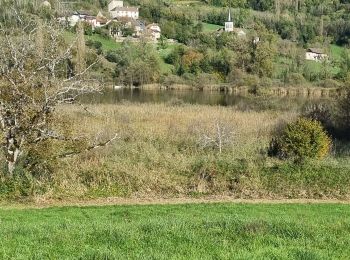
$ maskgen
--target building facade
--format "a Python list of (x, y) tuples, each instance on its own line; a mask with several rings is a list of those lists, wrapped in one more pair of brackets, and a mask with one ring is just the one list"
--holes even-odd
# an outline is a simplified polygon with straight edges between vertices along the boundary
[(328, 55), (323, 52), (323, 50), (314, 48), (308, 48), (306, 52), (305, 59), (308, 60), (320, 62), (328, 58)]
[(139, 8), (137, 7), (116, 7), (110, 11), (110, 14), (113, 19), (125, 17), (134, 19), (138, 19), (139, 17)]

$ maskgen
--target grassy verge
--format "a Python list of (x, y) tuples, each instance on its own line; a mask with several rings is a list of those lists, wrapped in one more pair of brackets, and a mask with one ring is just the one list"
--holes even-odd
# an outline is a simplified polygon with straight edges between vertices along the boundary
[(189, 205), (117, 206), (79, 208), (75, 207), (21, 210), (0, 210), (1, 228), (0, 258), (5, 259), (169, 259), (346, 259), (350, 254), (350, 206), (333, 204), (321, 205), (295, 204), (291, 205), (281, 204), (276, 205), (264, 204), (187, 204)]

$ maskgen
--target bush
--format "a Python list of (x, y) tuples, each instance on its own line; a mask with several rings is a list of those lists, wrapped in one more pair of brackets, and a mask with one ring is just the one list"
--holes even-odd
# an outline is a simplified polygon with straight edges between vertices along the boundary
[(330, 139), (319, 121), (303, 118), (299, 118), (297, 121), (287, 124), (285, 128), (281, 131), (279, 135), (272, 140), (270, 148), (270, 155), (276, 155), (282, 158), (295, 158), (301, 160), (308, 158), (323, 158), (329, 153), (331, 144), (331, 139)]
[(342, 84), (339, 82), (333, 79), (326, 79), (321, 81), (317, 84), (321, 87), (326, 88), (338, 88), (342, 87)]
[(98, 28), (95, 28), (95, 29), (94, 33), (98, 34), (104, 38), (106, 39), (110, 39), (110, 37), (109, 30), (104, 28), (100, 28), (102, 27)]
[(97, 53), (97, 54), (101, 55), (99, 54), (102, 54), (102, 43), (99, 41), (88, 40), (87, 42), (86, 40), (86, 46), (88, 46), (88, 47), (96, 49)]
[(173, 85), (180, 84), (184, 84), (184, 80), (180, 77), (176, 75), (171, 75), (173, 74), (165, 76), (161, 80), (161, 82), (164, 86), (169, 87)]
[(288, 75), (286, 80), (288, 84), (293, 85), (301, 85), (305, 84), (306, 81), (303, 75), (299, 73), (292, 73)]

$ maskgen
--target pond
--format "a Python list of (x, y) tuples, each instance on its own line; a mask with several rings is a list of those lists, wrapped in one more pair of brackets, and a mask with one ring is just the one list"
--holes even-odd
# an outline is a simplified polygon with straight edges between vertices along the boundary
[(122, 89), (116, 90), (108, 89), (102, 93), (86, 95), (82, 98), (81, 102), (87, 104), (116, 104), (125, 102), (140, 103), (166, 103), (170, 105), (179, 105), (184, 103), (193, 104), (209, 105), (228, 106), (232, 106), (240, 110), (298, 110), (306, 106), (317, 103), (330, 103), (334, 102), (334, 99), (325, 97), (315, 98), (316, 97), (311, 98), (303, 96), (270, 96), (242, 95), (215, 91), (211, 92), (207, 91), (179, 90), (153, 90), (131, 89)]

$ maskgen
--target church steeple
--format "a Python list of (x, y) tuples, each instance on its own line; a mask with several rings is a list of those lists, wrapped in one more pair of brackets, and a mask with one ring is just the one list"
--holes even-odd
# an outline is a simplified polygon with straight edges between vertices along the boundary
[(228, 21), (226, 22), (225, 23), (225, 32), (232, 32), (234, 28), (231, 15), (231, 6), (229, 9), (228, 17)]

